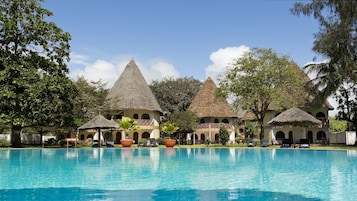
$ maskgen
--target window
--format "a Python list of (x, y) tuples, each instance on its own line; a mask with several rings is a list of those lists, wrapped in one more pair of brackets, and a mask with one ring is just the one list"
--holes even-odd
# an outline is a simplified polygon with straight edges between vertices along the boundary
[(141, 117), (141, 119), (150, 119), (150, 115), (148, 114), (143, 114)]
[(151, 135), (147, 132), (145, 132), (142, 134), (142, 138), (149, 138), (150, 136)]
[(138, 114), (134, 114), (133, 117), (133, 119), (138, 119)]
[(223, 119), (222, 122), (225, 123), (229, 123), (229, 120), (227, 119)]
[(276, 139), (279, 140), (285, 139), (285, 135), (284, 132), (280, 131), (279, 130), (276, 134)]
[(219, 123), (219, 120), (218, 119), (214, 119), (214, 123)]
[(326, 140), (326, 133), (323, 131), (319, 131), (317, 134), (317, 140)]
[(204, 119), (200, 119), (200, 123), (205, 123), (205, 120)]

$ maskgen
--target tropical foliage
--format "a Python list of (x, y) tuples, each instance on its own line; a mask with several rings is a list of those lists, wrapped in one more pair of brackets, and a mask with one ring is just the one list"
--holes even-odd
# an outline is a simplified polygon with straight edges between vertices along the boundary
[(346, 131), (348, 129), (348, 125), (347, 123), (349, 122), (342, 120), (337, 120), (337, 119), (333, 117), (329, 117), (329, 122), (330, 128), (329, 132), (331, 133), (340, 132)]
[(178, 127), (173, 123), (167, 122), (161, 125), (161, 130), (165, 135), (165, 137), (169, 137), (176, 132), (179, 128), (180, 127)]
[(76, 127), (80, 126), (94, 117), (103, 111), (105, 107), (105, 100), (109, 90), (105, 88), (106, 84), (101, 81), (88, 81), (83, 77), (79, 77), (74, 83), (78, 91), (78, 95), (75, 97), (73, 102), (74, 106), (75, 123)]
[[(150, 85), (150, 87), (162, 109), (170, 114), (177, 112), (181, 112), (186, 111), (202, 85), (202, 82), (192, 77), (185, 77), (183, 78), (178, 78), (176, 79), (172, 78), (168, 78), (158, 81), (153, 81)], [(169, 116), (168, 119), (169, 121)]]
[(335, 0), (324, 1), (320, 0), (313, 0), (312, 2), (304, 3), (295, 3), (294, 8), (291, 9), (291, 12), (296, 15), (300, 15), (300, 14), (309, 16), (312, 15), (320, 24), (319, 32), (315, 33), (315, 40), (313, 46), (313, 50), (324, 57), (329, 60), (325, 63), (312, 64), (307, 66), (317, 73), (316, 81), (318, 86), (322, 88), (321, 93), (321, 100), (325, 100), (330, 95), (337, 91), (339, 87), (343, 85), (344, 82), (356, 82), (357, 80), (356, 72), (357, 68), (357, 22), (357, 1)]
[(122, 117), (118, 122), (120, 126), (120, 128), (124, 129), (127, 138), (127, 134), (130, 132), (136, 131), (140, 129), (140, 126), (137, 125), (137, 121), (136, 120), (129, 117)]
[(287, 56), (280, 56), (271, 49), (265, 49), (253, 48), (251, 51), (244, 53), (243, 57), (236, 59), (231, 67), (229, 67), (224, 77), (219, 80), (219, 94), (234, 99), (234, 105), (237, 110), (242, 109), (252, 111), (260, 125), (260, 139), (264, 139), (263, 132), (263, 121), (266, 113), (269, 107), (273, 106), (277, 111), (303, 104), (305, 99), (304, 84), (302, 77), (302, 72), (291, 67), (291, 62)]
[(316, 75), (316, 79), (313, 80), (321, 91), (317, 100), (323, 101), (331, 95), (337, 95), (338, 107), (339, 111), (338, 118), (345, 120), (353, 124), (355, 128), (357, 127), (356, 110), (357, 101), (355, 98), (356, 94), (357, 72), (357, 7), (357, 1), (353, 0), (313, 0), (307, 3), (296, 3), (291, 12), (296, 15), (300, 15), (313, 16), (320, 24), (319, 30), (315, 35), (315, 40), (313, 46), (314, 51), (325, 58), (327, 62), (315, 63), (305, 66)]
[(225, 125), (224, 124), (220, 124), (219, 133), (219, 135), (220, 141), (222, 145), (226, 145), (229, 139), (229, 133)]
[(72, 81), (67, 77), (68, 71), (66, 63), (69, 59), (70, 45), (69, 47), (70, 34), (61, 30), (55, 23), (47, 21), (53, 14), (48, 10), (41, 7), (41, 0), (4, 0), (0, 2), (0, 97), (0, 117), (7, 124), (11, 125), (11, 143), (13, 147), (21, 147), (21, 142), (20, 133), (24, 127), (31, 126), (70, 126), (73, 121), (72, 109), (73, 109), (72, 101), (77, 93)]

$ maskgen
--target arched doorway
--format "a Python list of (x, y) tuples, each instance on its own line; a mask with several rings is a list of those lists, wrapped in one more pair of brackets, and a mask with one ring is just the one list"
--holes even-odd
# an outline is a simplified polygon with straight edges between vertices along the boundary
[(115, 143), (119, 144), (121, 139), (121, 132), (116, 132), (116, 133), (115, 137), (116, 135), (115, 139)]
[(313, 143), (313, 132), (312, 131), (308, 131), (307, 135), (307, 139), (308, 139), (310, 144)]
[(293, 140), (293, 132), (291, 131), (290, 130), (288, 136), (289, 134), (289, 139), (292, 140)]
[(133, 136), (134, 144), (138, 144), (138, 132), (134, 132)]
[(217, 134), (215, 134), (215, 142), (213, 143), (219, 143), (219, 135)]
[(196, 142), (199, 143), (203, 144), (205, 141), (205, 134), (201, 134), (201, 139), (200, 137), (201, 141), (200, 142)]

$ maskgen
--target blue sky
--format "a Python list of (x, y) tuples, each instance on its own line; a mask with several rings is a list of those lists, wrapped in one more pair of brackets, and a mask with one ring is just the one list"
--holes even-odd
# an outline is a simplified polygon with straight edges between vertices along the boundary
[(317, 56), (312, 50), (314, 38), (313, 34), (318, 31), (318, 23), (313, 17), (299, 16), (292, 15), (289, 10), (296, 1), (287, 0), (147, 0), (53, 0), (47, 0), (42, 5), (55, 14), (50, 20), (72, 35), (71, 46), (71, 61), (68, 65), (70, 69), (70, 77), (75, 78), (82, 75), (89, 80), (103, 80), (111, 87), (132, 57), (141, 70), (147, 82), (165, 77), (179, 77), (190, 76), (203, 81), (210, 75), (215, 81), (217, 76), (223, 73), (232, 60), (241, 56), (243, 51), (248, 51), (251, 47), (266, 48), (272, 48), (275, 52), (290, 56), (300, 67), (310, 62)]

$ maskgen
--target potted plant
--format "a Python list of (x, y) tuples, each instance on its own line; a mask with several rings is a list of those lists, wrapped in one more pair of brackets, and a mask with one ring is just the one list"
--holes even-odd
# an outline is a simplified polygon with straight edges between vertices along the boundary
[(172, 139), (171, 136), (174, 133), (180, 128), (178, 127), (173, 123), (172, 123), (167, 122), (162, 125), (161, 130), (164, 133), (165, 137), (164, 143), (166, 147), (174, 147), (174, 146), (176, 143), (176, 139)]
[(133, 140), (129, 138), (129, 133), (140, 129), (140, 126), (137, 125), (137, 121), (128, 117), (122, 117), (118, 122), (120, 126), (123, 130), (122, 131), (122, 137), (120, 141), (123, 147), (131, 147), (132, 143), (133, 145)]

